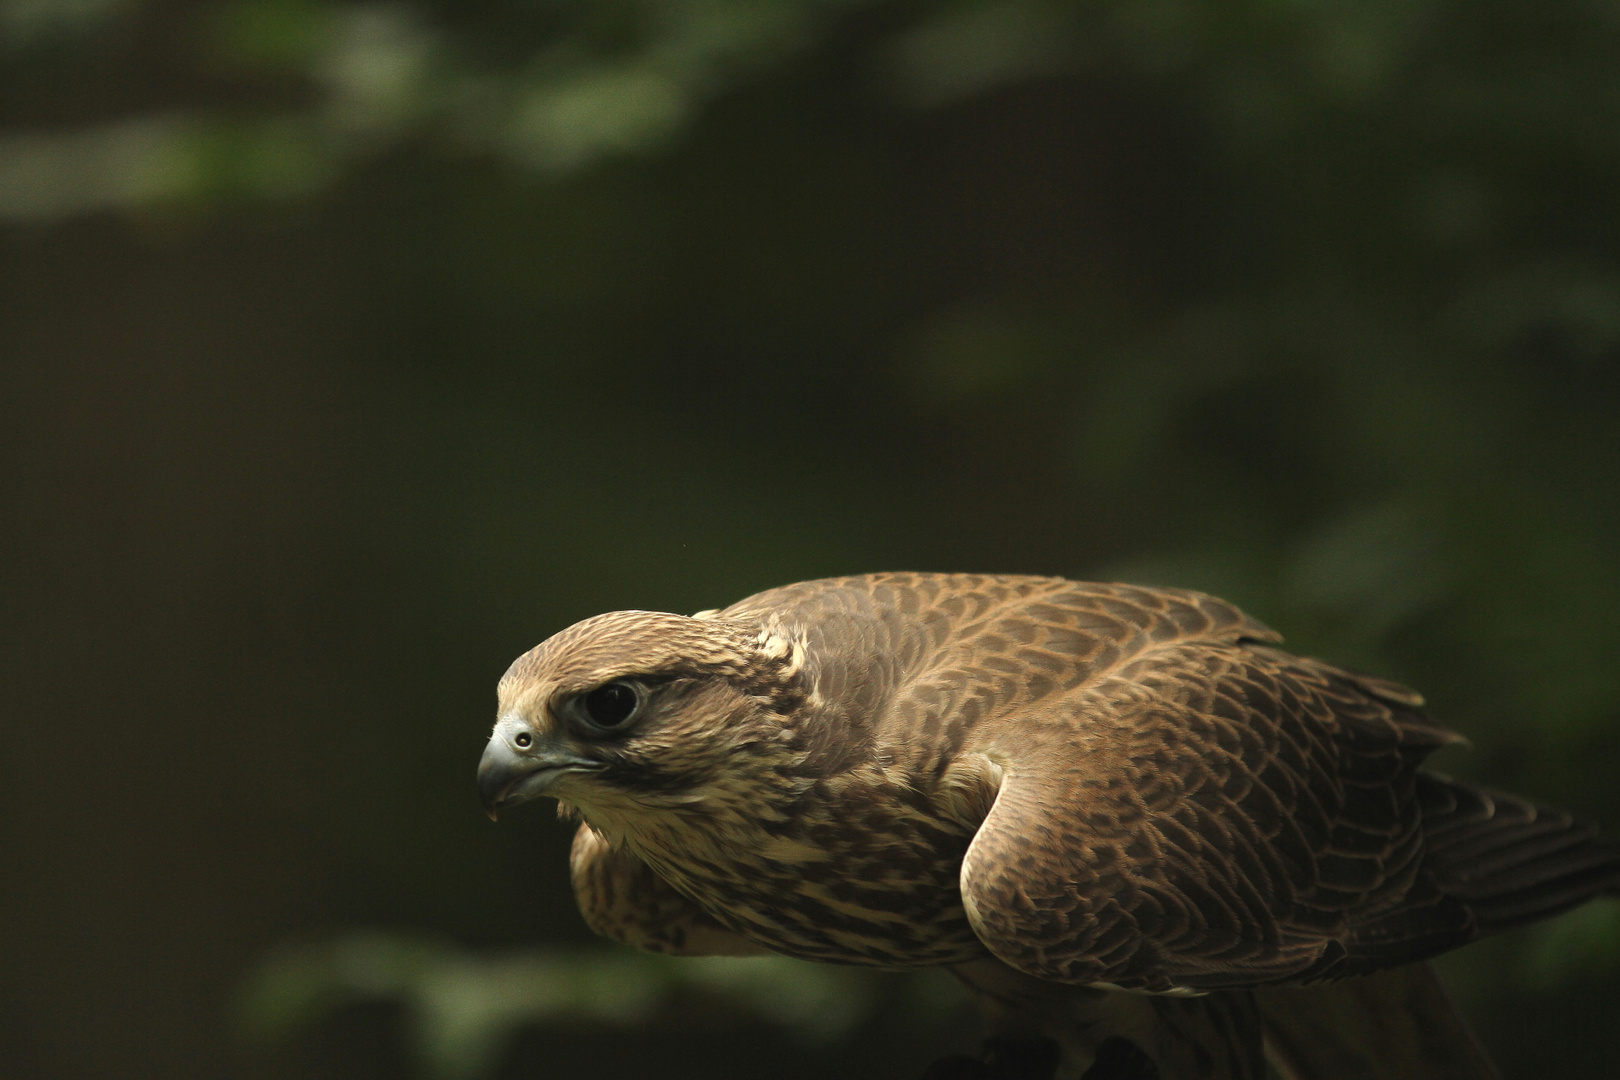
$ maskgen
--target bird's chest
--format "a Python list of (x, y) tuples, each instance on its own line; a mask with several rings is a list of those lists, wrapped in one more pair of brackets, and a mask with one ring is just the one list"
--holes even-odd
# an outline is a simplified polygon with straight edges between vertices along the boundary
[(636, 844), (638, 854), (664, 878), (730, 928), (775, 951), (810, 960), (890, 966), (932, 965), (963, 962), (985, 955), (960, 903), (959, 873), (972, 832), (934, 813), (921, 801), (877, 797), (880, 792), (825, 789), (745, 821), (700, 823)]

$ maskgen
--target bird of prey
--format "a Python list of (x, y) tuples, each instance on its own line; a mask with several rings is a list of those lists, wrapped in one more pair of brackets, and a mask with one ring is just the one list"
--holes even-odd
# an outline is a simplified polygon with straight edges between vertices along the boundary
[(695, 616), (639, 611), (610, 612), (570, 626), (516, 660), (500, 682), (498, 718), (479, 768), (479, 791), (489, 814), (545, 793), (581, 819), (570, 862), (583, 917), (597, 933), (644, 949), (684, 955), (770, 952), (812, 960), (884, 966), (969, 965), (991, 958), (1039, 982), (1174, 996), (1338, 980), (1410, 963), (1620, 888), (1620, 849), (1565, 813), (1421, 771), (1425, 756), (1460, 737), (1427, 716), (1413, 690), (1281, 650), (1278, 634), (1224, 601), (1197, 592), (1027, 576), (889, 573), (788, 584)]

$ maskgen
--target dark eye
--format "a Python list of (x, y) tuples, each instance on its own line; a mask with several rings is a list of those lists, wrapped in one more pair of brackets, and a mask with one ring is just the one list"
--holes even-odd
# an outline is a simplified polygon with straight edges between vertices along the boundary
[(635, 686), (626, 681), (617, 680), (603, 685), (585, 695), (582, 702), (583, 711), (592, 723), (603, 729), (615, 729), (627, 722), (636, 712), (640, 704), (640, 696)]
[(527, 732), (519, 732), (514, 738), (514, 744), (520, 748), (528, 748), (532, 743), (532, 736)]

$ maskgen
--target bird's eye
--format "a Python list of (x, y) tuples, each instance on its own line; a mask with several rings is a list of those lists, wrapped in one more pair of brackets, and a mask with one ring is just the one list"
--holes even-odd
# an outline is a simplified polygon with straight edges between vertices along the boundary
[(583, 696), (582, 704), (583, 711), (593, 725), (604, 730), (613, 730), (622, 726), (633, 717), (638, 710), (641, 698), (635, 686), (625, 680), (615, 680), (599, 687)]
[(531, 735), (527, 732), (519, 732), (514, 738), (514, 742), (516, 746), (522, 749), (526, 749), (532, 745), (533, 739)]

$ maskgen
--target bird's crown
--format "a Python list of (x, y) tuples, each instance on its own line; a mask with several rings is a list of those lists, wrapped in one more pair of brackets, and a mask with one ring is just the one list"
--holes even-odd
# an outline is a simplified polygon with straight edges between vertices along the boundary
[(793, 705), (793, 685), (802, 669), (805, 651), (802, 636), (773, 622), (724, 619), (710, 612), (691, 617), (668, 613), (632, 610), (613, 612), (589, 618), (563, 630), (515, 660), (501, 680), (498, 690), (503, 710), (536, 706), (535, 698), (583, 692), (617, 679), (638, 678), (663, 683), (685, 679), (725, 679), (749, 697), (761, 698), (780, 712)]

